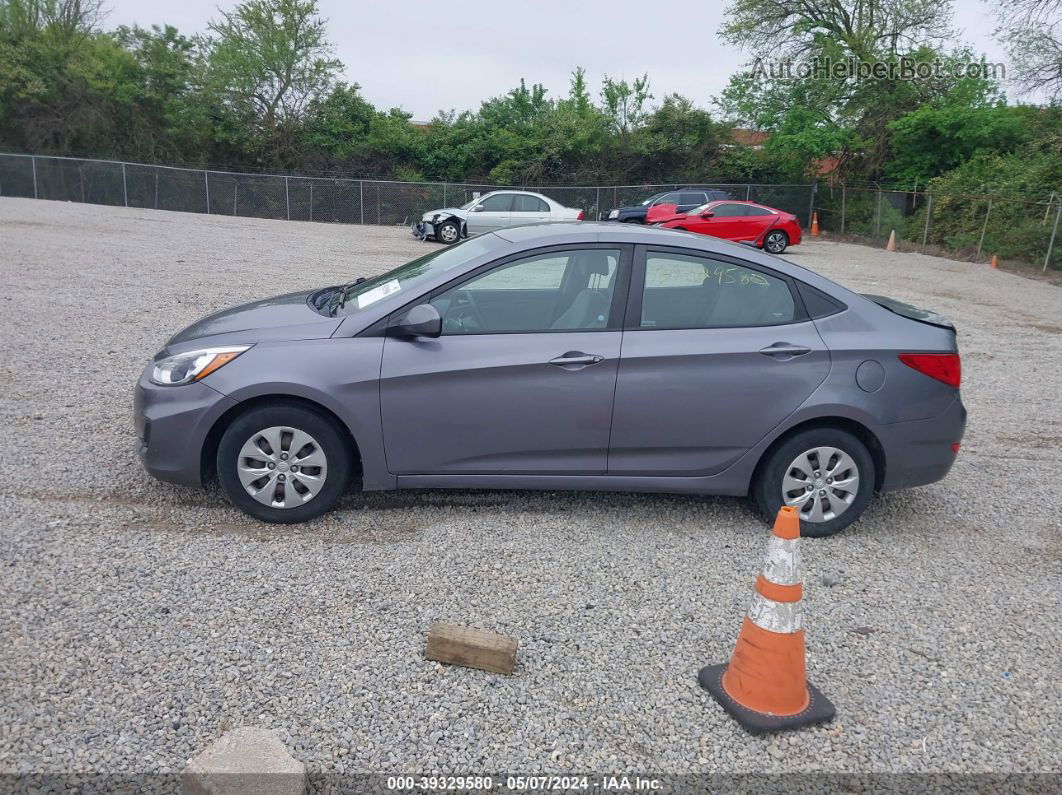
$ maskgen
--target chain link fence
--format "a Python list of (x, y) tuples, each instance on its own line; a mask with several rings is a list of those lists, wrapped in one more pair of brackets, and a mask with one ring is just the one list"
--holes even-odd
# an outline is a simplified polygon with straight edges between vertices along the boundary
[(968, 257), (996, 257), (1039, 264), (1043, 270), (1062, 267), (1062, 240), (1058, 225), (1062, 217), (1062, 197), (1055, 194), (1047, 201), (1032, 201), (983, 195), (958, 195), (920, 191), (900, 191), (881, 188), (838, 185), (819, 185), (814, 202), (821, 230), (880, 242), (895, 232), (898, 243), (907, 243), (928, 251), (941, 251)]
[(0, 195), (249, 217), (343, 223), (389, 225), (409, 223), (431, 209), (463, 205), (480, 194), (499, 189), (525, 189), (542, 193), (566, 206), (583, 210), (587, 218), (595, 219), (614, 208), (632, 205), (655, 193), (690, 187), (721, 190), (732, 198), (762, 202), (798, 215), (806, 226), (810, 219), (813, 185), (703, 184), (650, 184), (619, 186), (511, 186), (459, 183), (415, 183), (362, 179), (250, 174), (96, 160), (0, 153)]
[(0, 153), (0, 195), (144, 208), (288, 220), (385, 225), (407, 224), (431, 209), (462, 205), (483, 193), (504, 188), (535, 190), (569, 207), (582, 209), (589, 220), (598, 218), (615, 208), (637, 204), (654, 193), (685, 188), (720, 190), (733, 199), (753, 201), (793, 213), (806, 228), (816, 210), (822, 230), (880, 242), (895, 230), (898, 241), (963, 256), (992, 255), (1062, 268), (1062, 238), (1057, 231), (1062, 210), (1062, 196), (1039, 202), (984, 196), (951, 195), (839, 185), (731, 184), (650, 184), (615, 186), (507, 186), (461, 183), (415, 183), (379, 180), (239, 173), (87, 159)]

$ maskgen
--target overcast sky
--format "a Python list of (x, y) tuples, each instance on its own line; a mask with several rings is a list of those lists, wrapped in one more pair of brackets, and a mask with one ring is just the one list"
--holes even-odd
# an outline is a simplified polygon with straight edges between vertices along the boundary
[[(337, 56), (345, 64), (347, 80), (361, 85), (363, 95), (378, 108), (402, 107), (417, 120), (428, 120), (440, 110), (477, 109), (481, 100), (506, 92), (521, 80), (544, 83), (551, 97), (567, 94), (570, 73), (577, 65), (586, 68), (595, 100), (602, 75), (632, 78), (648, 72), (656, 100), (677, 91), (705, 107), (725, 86), (730, 75), (746, 62), (748, 55), (720, 43), (716, 35), (725, 5), (723, 0), (667, 3), (639, 2), (558, 2), (554, 0), (464, 0), (442, 3), (319, 0)], [(185, 34), (203, 31), (220, 6), (229, 9), (237, 3), (214, 0), (182, 0), (176, 3), (146, 3), (142, 0), (107, 0), (110, 10), (105, 26), (172, 24)], [(955, 23), (963, 39), (993, 62), (1005, 59), (992, 34), (991, 6), (979, 0), (955, 0)]]

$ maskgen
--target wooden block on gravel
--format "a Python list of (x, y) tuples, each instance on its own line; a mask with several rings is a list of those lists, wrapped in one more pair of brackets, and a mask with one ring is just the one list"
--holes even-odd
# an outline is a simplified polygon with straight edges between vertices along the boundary
[(429, 630), (425, 650), (425, 659), (459, 665), (507, 675), (512, 674), (515, 666), (518, 644), (517, 640), (500, 634), (462, 627), (446, 622), (434, 622)]

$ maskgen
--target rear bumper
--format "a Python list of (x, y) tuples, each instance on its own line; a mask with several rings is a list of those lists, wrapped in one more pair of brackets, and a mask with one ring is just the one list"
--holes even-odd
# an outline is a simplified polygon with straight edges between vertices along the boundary
[(874, 429), (881, 443), (885, 457), (886, 469), (882, 492), (924, 485), (941, 480), (947, 475), (958, 456), (952, 446), (962, 440), (966, 425), (967, 413), (959, 395), (941, 415), (929, 419), (879, 426)]
[(200, 382), (174, 387), (159, 387), (148, 380), (149, 366), (137, 383), (134, 394), (134, 423), (137, 434), (136, 450), (143, 466), (149, 474), (161, 480), (187, 485), (200, 485), (202, 481), (201, 460), (203, 445), (210, 430), (218, 418), (236, 402)]

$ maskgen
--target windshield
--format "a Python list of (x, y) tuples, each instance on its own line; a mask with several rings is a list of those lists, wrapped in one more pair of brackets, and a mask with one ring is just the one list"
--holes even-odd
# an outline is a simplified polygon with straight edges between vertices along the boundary
[(409, 291), (438, 274), (458, 267), (478, 256), (504, 247), (507, 242), (492, 234), (487, 234), (453, 245), (436, 249), (421, 257), (385, 273), (348, 287), (341, 306), (334, 313), (339, 316), (353, 314), (393, 295)]

